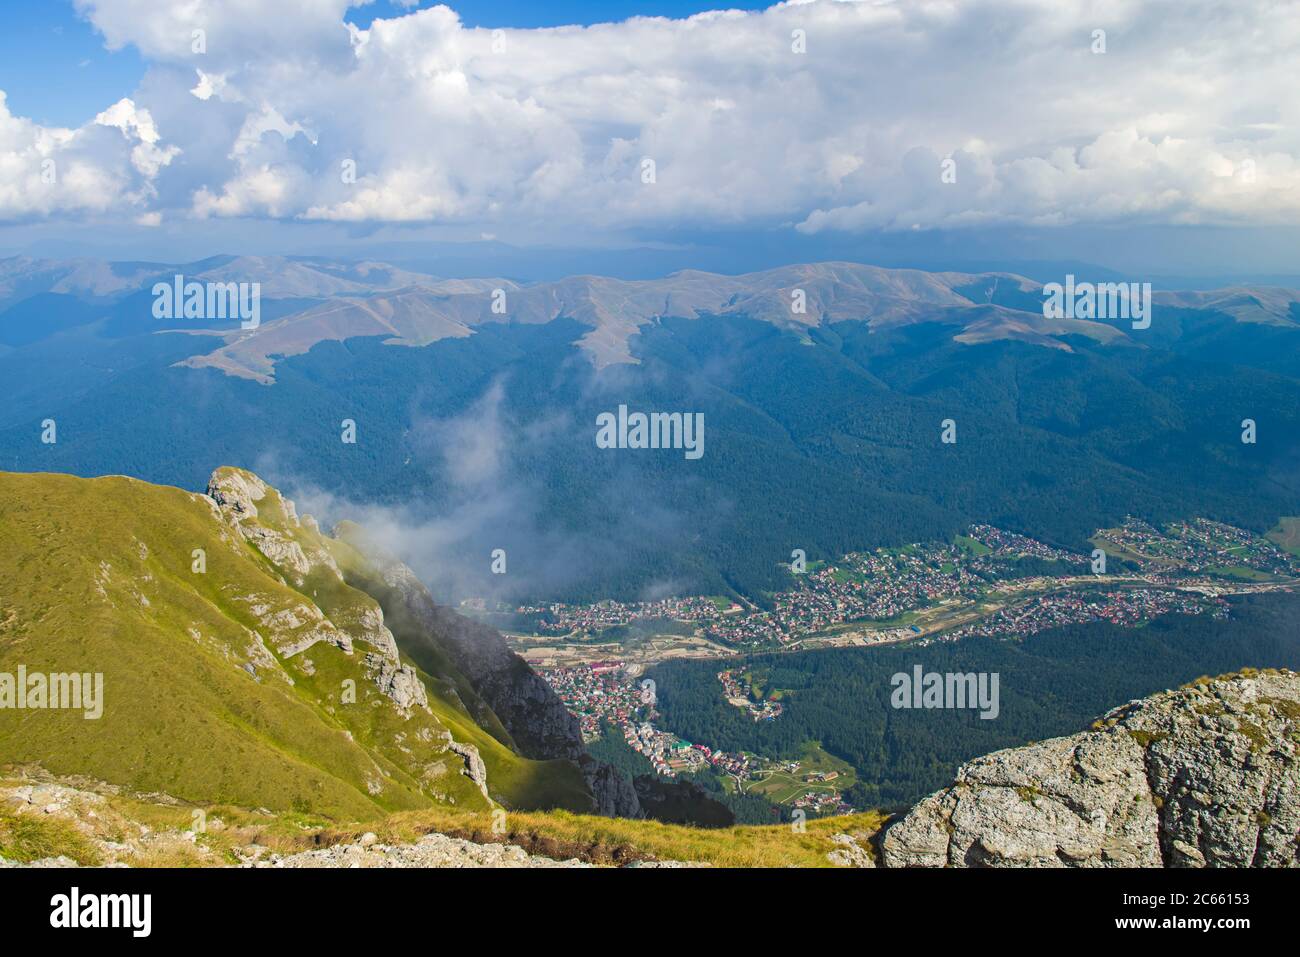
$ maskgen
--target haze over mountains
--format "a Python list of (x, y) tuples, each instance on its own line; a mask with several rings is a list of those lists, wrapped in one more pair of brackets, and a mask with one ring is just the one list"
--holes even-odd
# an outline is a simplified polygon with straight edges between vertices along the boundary
[[(276, 357), (301, 354), (320, 342), (381, 335), (389, 345), (425, 345), (443, 338), (469, 336), (474, 328), (488, 322), (544, 323), (571, 317), (591, 329), (577, 343), (595, 366), (636, 361), (630, 341), (641, 327), (663, 317), (744, 316), (790, 330), (859, 319), (877, 330), (927, 319), (960, 326), (957, 341), (980, 342), (1010, 337), (1068, 351), (1064, 336), (1081, 335), (1111, 344), (1126, 338), (1115, 326), (1087, 319), (1045, 319), (1042, 314), (1042, 284), (1010, 273), (927, 272), (835, 262), (783, 267), (735, 277), (686, 269), (659, 280), (625, 280), (586, 275), (524, 286), (505, 278), (442, 279), (377, 262), (344, 263), (318, 259), (240, 256), (176, 265), (79, 260), (62, 263), (18, 257), (0, 261), (0, 306), (10, 307), (37, 294), (66, 295), (105, 304), (179, 274), (194, 282), (257, 282), (264, 297), (275, 300), (318, 300), (254, 330), (232, 330), (200, 323), (158, 330), (221, 335), (229, 344), (187, 363), (270, 382)], [(1299, 292), (1276, 287), (1156, 293), (1157, 305), (1214, 311), (1242, 322), (1297, 327)]]
[[(388, 333), (390, 344), (421, 345), (450, 336), (464, 336), (485, 322), (545, 323), (568, 317), (591, 329), (577, 343), (595, 367), (634, 361), (630, 340), (639, 328), (661, 317), (681, 317), (742, 315), (794, 330), (828, 321), (869, 317), (874, 324), (904, 323), (927, 309), (970, 306), (971, 302), (953, 291), (953, 284), (965, 284), (979, 277), (880, 269), (841, 262), (784, 268), (735, 277), (686, 270), (661, 280), (627, 281), (585, 275), (521, 288), (506, 281), (478, 280), (454, 292), (446, 284), (430, 283), (368, 297), (346, 297), (279, 320), (275, 327), (239, 336), (236, 343), (190, 364), (214, 366), (237, 375), (264, 375), (273, 355), (302, 353), (321, 340)], [(802, 290), (807, 302), (798, 313), (792, 309), (792, 292)], [(506, 293), (495, 310), (491, 290)]]
[[(1262, 531), (1300, 507), (1300, 292), (1274, 287), (1155, 293), (1152, 326), (1136, 330), (1128, 320), (1045, 319), (1040, 283), (1006, 273), (933, 273), (830, 262), (731, 276), (692, 271), (640, 282), (589, 276), (525, 285), (502, 278), (446, 279), (379, 263), (279, 257), (218, 257), (189, 264), (0, 260), (0, 367), (7, 399), (0, 411), (0, 465), (7, 469), (129, 474), (197, 490), (222, 461), (257, 469), (333, 518), (366, 517), (442, 596), (631, 597), (677, 591), (761, 593), (779, 583), (792, 547), (818, 554), (950, 537), (972, 522), (987, 522), (1074, 547), (1131, 512), (1156, 521), (1203, 515)], [(708, 451), (702, 460), (598, 450), (593, 442), (596, 415), (619, 407), (704, 412)], [(245, 331), (236, 320), (158, 320), (152, 313), (151, 285), (181, 274), (191, 281), (261, 283), (262, 325)], [(510, 574), (490, 576), (487, 555), (497, 547), (510, 554)], [(58, 442), (41, 443), (41, 422), (58, 422)], [(956, 421), (958, 443), (941, 444), (940, 425)], [(344, 419), (357, 423), (357, 444), (339, 441)], [(1258, 421), (1257, 443), (1240, 441), (1246, 418)]]
[[(155, 277), (181, 274), (199, 282), (258, 282), (265, 297), (280, 300), (321, 300), (250, 331), (191, 324), (173, 331), (220, 334), (228, 344), (186, 362), (265, 382), (273, 381), (276, 357), (302, 354), (319, 342), (382, 335), (386, 344), (417, 346), (467, 334), (487, 322), (544, 323), (568, 317), (590, 328), (577, 344), (595, 367), (637, 361), (630, 341), (640, 328), (663, 317), (742, 316), (792, 330), (841, 321), (866, 321), (874, 331), (925, 320), (958, 326), (957, 341), (984, 342), (1011, 338), (1069, 351), (1064, 336), (1079, 335), (1112, 344), (1127, 338), (1119, 328), (1087, 319), (1046, 319), (1042, 314), (1041, 283), (1005, 273), (935, 273), (834, 262), (784, 267), (734, 277), (685, 269), (663, 279), (635, 281), (583, 275), (525, 286), (503, 278), (441, 279), (370, 261), (354, 264), (272, 257), (223, 258), (174, 267), (80, 261), (62, 267), (41, 261), (9, 259), (0, 291), (10, 303), (33, 288), (56, 294), (108, 299), (151, 284)], [(1296, 291), (1272, 288), (1158, 293), (1157, 304), (1218, 312), (1243, 322), (1296, 326)]]

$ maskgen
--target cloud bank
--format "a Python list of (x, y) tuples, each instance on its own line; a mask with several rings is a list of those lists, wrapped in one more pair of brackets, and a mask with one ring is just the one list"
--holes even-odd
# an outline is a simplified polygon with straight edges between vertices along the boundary
[[(421, 9), (359, 29), (348, 22), (349, 0), (188, 0), (75, 0), (110, 48), (135, 45), (151, 65), (140, 89), (75, 130), (43, 128), (0, 108), (0, 219), (95, 216), (146, 222), (239, 218), (351, 223), (450, 224), (507, 238), (526, 230), (662, 231), (683, 228), (786, 228), (808, 233), (1084, 223), (1271, 225), (1300, 222), (1300, 19), (1285, 0), (938, 0), (783, 3), (760, 13), (713, 12), (681, 20), (645, 18), (588, 27), (516, 30), (467, 29), (447, 5)], [(42, 182), (43, 161), (56, 161), (58, 182)]]

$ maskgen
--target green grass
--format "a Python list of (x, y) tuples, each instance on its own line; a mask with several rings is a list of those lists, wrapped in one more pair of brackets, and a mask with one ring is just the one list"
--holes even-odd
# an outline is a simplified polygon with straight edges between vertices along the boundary
[[(844, 791), (856, 782), (856, 773), (850, 764), (824, 751), (818, 742), (806, 742), (799, 753), (800, 769), (796, 772), (776, 771), (760, 781), (748, 782), (745, 789), (747, 793), (762, 794), (776, 804), (789, 804), (801, 795), (810, 791)], [(810, 782), (805, 779), (815, 773), (837, 771), (838, 777), (832, 782)]]
[[(490, 784), (510, 806), (588, 808), (579, 771), (567, 762), (528, 762), (470, 717), (461, 703), (456, 678), (428, 681), (432, 714), (416, 710), (403, 719), (360, 666), (368, 646), (354, 636), (353, 654), (323, 642), (292, 658), (255, 663), (257, 678), (244, 671), (256, 631), (266, 633), (247, 599), (279, 609), (315, 604), (343, 630), (374, 600), (334, 578), (312, 575), (296, 590), (264, 556), (218, 519), (203, 496), (120, 477), (81, 479), (58, 474), (0, 474), (0, 671), (103, 673), (105, 711), (98, 721), (64, 710), (10, 711), (0, 723), (0, 753), (8, 763), (40, 765), (55, 775), (85, 775), (142, 792), (164, 792), (185, 801), (313, 812), (331, 820), (357, 820), (442, 802), (469, 809), (488, 806), (456, 755), (442, 753), (436, 738), (449, 729), (456, 740), (478, 745), (488, 769)], [(284, 520), (277, 496), (258, 503), (261, 524)], [(195, 547), (207, 552), (206, 574), (190, 570)], [(343, 680), (355, 681), (356, 704), (342, 704)], [(441, 762), (442, 774), (426, 773)]]
[(866, 582), (866, 576), (847, 568), (837, 567), (832, 573), (833, 579), (840, 583), (844, 584)]
[(1177, 563), (1157, 555), (1146, 555), (1130, 550), (1108, 537), (1107, 532), (1117, 532), (1117, 529), (1104, 529), (1088, 539), (1090, 544), (1105, 551), (1108, 557), (1108, 561), (1114, 560), (1138, 562), (1152, 562), (1162, 565), (1172, 565)]
[(992, 553), (992, 548), (975, 539), (968, 536), (956, 536), (953, 542), (969, 554), (978, 557)]
[[(918, 609), (910, 609), (888, 619), (864, 618), (856, 618), (827, 628), (818, 634), (832, 635), (847, 631), (861, 630), (864, 624), (875, 625), (877, 630), (882, 630), (913, 625), (921, 617)], [(921, 607), (928, 609), (929, 605)]]
[(833, 835), (846, 832), (858, 835), (861, 846), (882, 826), (886, 817), (878, 812), (807, 820), (803, 832), (789, 825), (744, 826), (716, 829), (694, 828), (651, 821), (596, 817), (565, 812), (507, 814), (504, 834), (493, 832), (491, 816), (438, 809), (397, 814), (379, 822), (322, 835), (323, 843), (353, 840), (369, 829), (387, 841), (413, 841), (425, 832), (436, 831), (475, 840), (520, 844), (531, 852), (554, 857), (576, 857), (596, 863), (620, 863), (647, 859), (698, 862), (723, 867), (831, 867), (826, 855), (838, 846), (830, 840)]
[(93, 845), (70, 821), (61, 818), (25, 812), (14, 812), (0, 805), (0, 857), (22, 863), (63, 856), (70, 858), (84, 866), (95, 866), (101, 863), (100, 857)]
[[(565, 811), (509, 811), (504, 815), (443, 805), (344, 822), (330, 822), (317, 815), (289, 812), (276, 814), (232, 805), (204, 805), (207, 827), (193, 840), (186, 839), (194, 824), (195, 805), (158, 803), (155, 797), (92, 786), (100, 801), (84, 804), (77, 825), (62, 816), (8, 810), (0, 802), (0, 855), (23, 862), (63, 855), (90, 866), (119, 860), (135, 867), (183, 867), (232, 865), (256, 845), (280, 856), (356, 840), (369, 831), (390, 845), (411, 842), (432, 831), (483, 843), (513, 843), (533, 853), (559, 859), (577, 858), (600, 866), (644, 860), (678, 860), (728, 867), (831, 867), (826, 855), (837, 848), (831, 837), (849, 832), (866, 848), (887, 817), (880, 812), (809, 819), (802, 830), (788, 825), (752, 826), (706, 829), (648, 821), (597, 817)], [(97, 841), (130, 842), (143, 834), (142, 824), (151, 835), (140, 852), (98, 849)], [(0, 781), (4, 787), (32, 782), (22, 777)], [(97, 810), (93, 820), (83, 813), (91, 805)]]
[(1300, 556), (1300, 517), (1283, 517), (1276, 528), (1267, 535), (1269, 539), (1293, 555)]
[(1277, 577), (1250, 567), (1240, 566), (1222, 566), (1212, 567), (1208, 569), (1211, 573), (1222, 576), (1257, 582), (1265, 582), (1278, 581)]

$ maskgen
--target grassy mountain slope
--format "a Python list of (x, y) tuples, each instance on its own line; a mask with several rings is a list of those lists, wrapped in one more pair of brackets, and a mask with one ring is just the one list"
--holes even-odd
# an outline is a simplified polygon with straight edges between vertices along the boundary
[[(232, 516), (206, 496), (118, 477), (85, 480), (59, 474), (0, 474), (0, 672), (101, 672), (104, 677), (103, 716), (88, 721), (79, 710), (0, 710), (0, 764), (39, 765), (52, 773), (85, 775), (141, 791), (163, 791), (179, 799), (313, 812), (344, 821), (440, 805), (487, 809), (488, 801), (464, 770), (466, 745), (476, 749), (485, 765), (492, 796), (508, 805), (586, 807), (591, 803), (577, 769), (565, 762), (527, 762), (477, 724), (454, 693), (457, 675), (428, 675), (401, 661), (376, 603), (331, 570), (318, 532), (272, 490), (265, 490), (257, 515)], [(225, 480), (256, 490), (257, 479), (230, 469)], [(196, 550), (202, 549), (206, 570), (196, 570)]]

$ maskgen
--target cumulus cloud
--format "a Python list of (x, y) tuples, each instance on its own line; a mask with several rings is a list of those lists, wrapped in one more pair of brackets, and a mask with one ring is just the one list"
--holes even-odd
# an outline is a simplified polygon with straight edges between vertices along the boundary
[[(589, 27), (522, 30), (467, 29), (447, 5), (421, 9), (359, 29), (348, 22), (349, 0), (188, 0), (76, 0), (111, 48), (132, 44), (154, 65), (135, 99), (135, 123), (120, 122), (132, 175), (121, 176), (121, 155), (99, 158), (100, 208), (144, 204), (168, 216), (271, 217), (293, 220), (458, 224), (506, 237), (524, 227), (645, 229), (699, 226), (782, 226), (810, 233), (1021, 223), (1294, 223), (1300, 213), (1300, 106), (1292, 93), (1300, 79), (1300, 20), (1283, 0), (824, 0), (780, 4), (762, 12), (717, 11), (684, 19), (644, 18)], [(0, 163), (33, 158), (82, 132), (43, 130), (0, 112)], [(55, 210), (31, 183), (0, 192), (0, 212)]]
[(138, 108), (131, 99), (122, 99), (95, 117), (96, 124), (118, 128), (129, 141), (134, 141), (130, 156), (132, 165), (146, 180), (153, 180), (161, 168), (169, 164), (180, 151), (176, 146), (159, 147), (160, 136), (148, 110)]
[(140, 108), (130, 99), (121, 99), (79, 129), (46, 127), (10, 113), (5, 93), (0, 90), (0, 218), (15, 220), (54, 216), (120, 213), (132, 217), (145, 214), (155, 198), (153, 183), (159, 172), (179, 154), (179, 148), (159, 144), (159, 135), (148, 110)]

